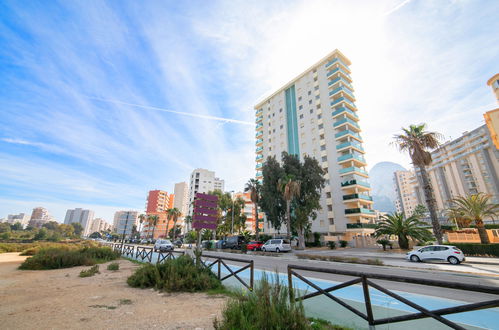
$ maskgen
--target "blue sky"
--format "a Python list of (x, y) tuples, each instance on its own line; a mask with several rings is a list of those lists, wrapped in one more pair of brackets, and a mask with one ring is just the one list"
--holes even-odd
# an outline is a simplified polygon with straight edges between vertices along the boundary
[(499, 1), (427, 1), (389, 0), (379, 1), (2, 1), (0, 8), (0, 218), (10, 213), (30, 212), (33, 207), (44, 206), (61, 221), (67, 208), (88, 207), (110, 222), (117, 209), (143, 209), (147, 191), (153, 189), (172, 190), (174, 182), (187, 181), (193, 168), (208, 168), (225, 180), (227, 189), (241, 190), (245, 182), (254, 175), (254, 126), (253, 105), (337, 47), (353, 61), (352, 72), (369, 166), (381, 161), (394, 161), (408, 167), (409, 159), (387, 144), (402, 126), (427, 121), (432, 129), (454, 138), (483, 124), (483, 112), (497, 107), (485, 81), (499, 70)]

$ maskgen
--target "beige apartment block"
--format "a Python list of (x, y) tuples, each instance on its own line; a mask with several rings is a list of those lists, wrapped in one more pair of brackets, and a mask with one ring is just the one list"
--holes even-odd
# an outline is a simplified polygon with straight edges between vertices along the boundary
[(394, 171), (394, 186), (397, 196), (395, 203), (396, 208), (397, 212), (403, 212), (407, 216), (412, 215), (416, 207), (419, 203), (417, 192), (417, 179), (414, 171)]
[[(326, 186), (322, 191), (320, 203), (322, 209), (317, 212), (317, 217), (311, 224), (311, 231), (322, 233), (328, 241), (347, 234), (364, 234), (364, 224), (372, 223), (376, 217), (370, 192), (369, 176), (366, 170), (367, 163), (364, 154), (363, 141), (350, 69), (351, 61), (339, 51), (335, 50), (258, 103), (255, 107), (256, 125), (255, 130), (256, 178), (262, 180), (262, 167), (268, 156), (275, 156), (280, 162), (282, 151), (296, 155), (302, 160), (307, 155), (316, 159), (325, 171)], [(275, 234), (285, 232), (284, 227), (279, 230), (274, 229), (266, 222), (263, 229), (264, 233)]]
[(499, 104), (499, 73), (497, 73), (487, 81), (487, 85), (491, 87), (497, 101)]
[(470, 132), (466, 132), (460, 137), (456, 139), (445, 143), (438, 149), (432, 152), (433, 163), (427, 168), (435, 195), (438, 210), (442, 213), (450, 207), (450, 200), (458, 196), (464, 196), (481, 192), (492, 195), (491, 201), (494, 203), (499, 203), (499, 152), (493, 144), (489, 131), (485, 124)]

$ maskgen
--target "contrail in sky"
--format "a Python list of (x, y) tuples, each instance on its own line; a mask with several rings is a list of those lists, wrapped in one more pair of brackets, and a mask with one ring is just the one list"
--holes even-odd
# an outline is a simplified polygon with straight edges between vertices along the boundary
[(405, 0), (393, 8), (383, 14), (383, 16), (388, 16), (395, 12), (395, 11), (399, 10), (399, 9), (407, 4), (413, 0)]
[(254, 125), (254, 123), (240, 120), (219, 117), (207, 115), (193, 113), (176, 111), (163, 108), (159, 107), (144, 105), (130, 103), (114, 100), (100, 98), (87, 96), (87, 98), (105, 102), (136, 107), (146, 109), (159, 111), (171, 113), (181, 115), (212, 120), (221, 121), (227, 123), (231, 123), (247, 125)]

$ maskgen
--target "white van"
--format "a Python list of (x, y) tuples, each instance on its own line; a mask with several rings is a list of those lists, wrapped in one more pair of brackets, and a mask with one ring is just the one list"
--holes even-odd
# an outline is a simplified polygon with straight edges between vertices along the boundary
[(262, 251), (266, 252), (267, 251), (274, 251), (278, 253), (281, 252), (291, 251), (291, 246), (289, 240), (285, 239), (269, 239), (262, 247)]

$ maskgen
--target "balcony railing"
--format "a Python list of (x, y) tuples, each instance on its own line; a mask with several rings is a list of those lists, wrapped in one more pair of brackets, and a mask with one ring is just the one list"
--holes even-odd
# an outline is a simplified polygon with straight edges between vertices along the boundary
[(337, 161), (340, 162), (351, 159), (354, 159), (359, 161), (363, 163), (365, 163), (365, 158), (359, 155), (353, 154), (346, 154), (337, 158)]
[(263, 159), (263, 155), (259, 154), (261, 155), (257, 155), (256, 157), (256, 161), (257, 160)]
[(344, 187), (352, 185), (360, 185), (365, 187), (370, 188), (370, 184), (367, 182), (362, 181), (353, 179), (354, 180), (349, 180), (341, 183), (341, 186)]
[(357, 139), (362, 140), (359, 134), (350, 130), (345, 130), (335, 134), (335, 138), (339, 138), (346, 135), (350, 135), (357, 138)]
[(263, 111), (262, 107), (260, 110), (259, 108), (256, 112), (256, 115), (258, 115), (263, 112)]
[(355, 98), (352, 92), (345, 87), (341, 86), (329, 92), (329, 96), (331, 96), (339, 92), (344, 92), (348, 94), (348, 95), (354, 99), (356, 99)]
[(326, 63), (325, 67), (327, 68), (332, 65), (336, 63), (340, 63), (341, 64), (345, 67), (348, 68), (348, 65), (343, 62), (340, 58), (334, 58), (334, 59)]
[(371, 196), (362, 194), (355, 193), (353, 194), (345, 195), (343, 196), (343, 200), (361, 199), (369, 201), (372, 201), (372, 197)]
[(257, 171), (259, 172), (256, 172), (256, 177), (261, 177), (262, 176), (262, 172), (261, 171)]
[(257, 153), (261, 151), (263, 151), (263, 147), (261, 146), (259, 147), (257, 147), (256, 150)]
[(359, 214), (357, 213), (364, 214), (370, 214), (375, 215), (374, 210), (363, 208), (352, 208), (348, 209), (345, 209), (345, 214)]
[(260, 131), (256, 133), (255, 136), (255, 137), (259, 137), (259, 136), (263, 135), (263, 131)]
[(258, 129), (262, 127), (263, 127), (263, 123), (260, 123), (256, 125), (256, 129)]
[(327, 72), (327, 77), (329, 77), (334, 74), (340, 72), (344, 75), (350, 79), (351, 79), (350, 75), (344, 70), (341, 68), (336, 68), (332, 70)]
[(257, 170), (262, 168), (263, 167), (263, 163), (258, 163), (256, 166), (256, 168)]
[(353, 142), (347, 142), (337, 145), (336, 148), (337, 150), (342, 149), (348, 147), (352, 147), (363, 151), (364, 150), (361, 144)]
[(258, 139), (255, 144), (257, 145), (261, 143), (263, 143), (263, 139)]
[(354, 90), (350, 83), (342, 77), (338, 77), (328, 82), (328, 85), (329, 87), (335, 84), (336, 83), (341, 82), (343, 86), (347, 87), (352, 93)]
[(333, 124), (333, 128), (334, 126), (335, 128), (346, 123), (347, 123), (357, 128), (358, 129), (360, 129), (360, 126), (354, 121), (348, 118), (344, 118), (337, 121)]
[(356, 172), (361, 173), (367, 175), (368, 175), (367, 171), (364, 170), (360, 168), (352, 166), (352, 167), (343, 168), (339, 170), (339, 173), (342, 174), (352, 172)]
[(330, 101), (330, 106), (334, 106), (339, 103), (342, 102), (344, 102), (350, 105), (354, 108), (356, 109), (356, 105), (352, 102), (344, 97), (339, 97), (341, 98), (336, 99), (331, 102)]
[(347, 113), (355, 117), (356, 118), (358, 118), (357, 114), (353, 111), (344, 107), (339, 107), (341, 108), (337, 108), (334, 112), (333, 110), (332, 115), (334, 117), (338, 115), (343, 113)]
[(263, 116), (258, 116), (256, 119), (256, 121), (257, 123), (263, 120)]
[(346, 224), (347, 229), (367, 228), (371, 228), (372, 229), (376, 228), (377, 225), (376, 224), (368, 223), (350, 223)]

